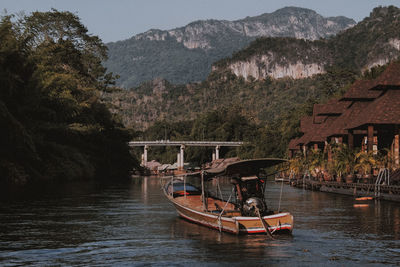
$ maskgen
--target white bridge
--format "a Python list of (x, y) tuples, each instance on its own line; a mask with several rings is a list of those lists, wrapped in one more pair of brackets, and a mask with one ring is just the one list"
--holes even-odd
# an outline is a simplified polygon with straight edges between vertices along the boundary
[(219, 159), (219, 151), (222, 146), (232, 147), (236, 147), (241, 146), (245, 143), (241, 142), (236, 142), (214, 141), (180, 141), (160, 140), (155, 141), (132, 141), (128, 143), (130, 147), (144, 146), (144, 152), (142, 155), (142, 166), (147, 166), (147, 153), (150, 146), (180, 146), (180, 153), (178, 153), (177, 158), (178, 169), (183, 169), (184, 165), (184, 151), (185, 147), (191, 146), (206, 147), (215, 147), (215, 153), (213, 153), (213, 160)]

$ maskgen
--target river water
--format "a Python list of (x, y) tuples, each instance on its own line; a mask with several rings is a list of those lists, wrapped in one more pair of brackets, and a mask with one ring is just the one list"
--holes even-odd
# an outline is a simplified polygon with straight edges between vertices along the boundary
[[(304, 266), (315, 265), (331, 266), (386, 265), (400, 266), (400, 203), (370, 201), (368, 207), (358, 208), (353, 206), (356, 202), (353, 197), (317, 192), (307, 191), (283, 185), (281, 208), (292, 213), (295, 220), (293, 235), (280, 235), (274, 240), (269, 240), (263, 235), (247, 235), (239, 236), (223, 233), (191, 223), (177, 217), (175, 210), (162, 194), (158, 178), (133, 178), (130, 183), (109, 185), (87, 184), (83, 183), (29, 190), (0, 196), (0, 266), (36, 265), (41, 266), (78, 265), (82, 266), (139, 265), (195, 266), (262, 265)], [(277, 208), (281, 187), (280, 183), (268, 182), (268, 206)]]

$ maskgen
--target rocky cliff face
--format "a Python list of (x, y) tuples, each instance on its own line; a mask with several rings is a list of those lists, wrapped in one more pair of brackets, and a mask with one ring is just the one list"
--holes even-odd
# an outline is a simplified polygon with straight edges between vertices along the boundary
[(294, 37), (300, 39), (305, 39), (314, 40), (331, 36), (339, 32), (355, 25), (355, 21), (345, 17), (337, 17), (325, 18), (318, 14), (312, 10), (293, 7), (287, 7), (278, 10), (272, 13), (266, 13), (256, 17), (250, 17), (236, 21), (216, 20), (212, 20), (198, 21), (191, 23), (184, 27), (166, 31), (154, 30), (150, 30), (134, 37), (135, 40), (165, 41), (168, 38), (172, 38), (189, 49), (209, 49), (216, 48), (215, 44), (219, 42), (214, 39), (227, 34), (238, 35), (244, 37), (256, 38), (264, 36), (275, 37)]
[(217, 20), (207, 20), (193, 22), (183, 27), (165, 31), (153, 29), (135, 36), (128, 40), (108, 44), (109, 52), (109, 59), (104, 63), (108, 70), (120, 75), (119, 85), (128, 88), (158, 77), (164, 78), (174, 83), (184, 83), (204, 80), (210, 72), (212, 63), (218, 60), (232, 55), (232, 53), (241, 49), (257, 38), (265, 36), (276, 37), (291, 37), (312, 40), (328, 37), (355, 25), (355, 21), (344, 17), (337, 17), (325, 18), (313, 11), (308, 9), (292, 7), (288, 7), (276, 11), (272, 13), (268, 13), (235, 21)]
[(260, 38), (249, 46), (249, 48), (237, 53), (230, 59), (226, 59), (216, 63), (213, 67), (213, 71), (220, 72), (227, 70), (239, 77), (243, 77), (246, 81), (254, 79), (259, 80), (267, 79), (267, 77), (277, 79), (287, 77), (298, 79), (308, 78), (316, 74), (325, 73), (326, 69), (334, 60), (327, 41), (307, 41), (303, 39), (289, 38)]
[(309, 64), (304, 64), (301, 62), (292, 63), (287, 65), (277, 65), (269, 66), (269, 60), (262, 60), (261, 63), (262, 64), (268, 67), (264, 68), (260, 68), (260, 63), (254, 60), (247, 62), (238, 62), (231, 65), (229, 67), (236, 76), (244, 77), (247, 82), (249, 78), (253, 78), (259, 80), (269, 77), (277, 79), (278, 78), (290, 77), (296, 79), (298, 79), (310, 77), (316, 74), (325, 73), (324, 65), (315, 63)]
[(400, 56), (400, 9), (392, 6), (375, 8), (371, 15), (355, 26), (331, 38), (324, 40), (309, 41), (291, 38), (261, 38), (253, 42), (246, 48), (236, 53), (231, 57), (215, 63), (212, 70), (222, 73), (229, 71), (239, 77), (243, 77), (246, 81), (251, 77), (257, 80), (263, 79), (267, 77), (276, 78), (290, 77), (295, 79), (308, 77), (326, 72), (327, 68), (344, 68), (351, 69), (356, 72), (363, 71), (379, 65), (384, 65)]
[(368, 61), (363, 68), (363, 70), (371, 69), (373, 67), (380, 65), (384, 65), (388, 63), (400, 55), (400, 39), (396, 38), (392, 38), (387, 42), (379, 45), (379, 49), (382, 51), (386, 51), (386, 53), (383, 53), (378, 56), (374, 55), (369, 55), (368, 57)]
[(276, 79), (286, 77), (290, 77), (296, 79), (298, 79), (310, 77), (316, 74), (325, 73), (325, 62), (318, 62), (306, 64), (301, 61), (294, 62), (292, 63), (288, 62), (277, 64), (274, 59), (275, 57), (274, 53), (268, 53), (267, 55), (263, 55), (260, 57), (253, 56), (250, 60), (246, 61), (240, 61), (230, 64), (228, 68), (237, 76), (242, 77), (247, 81), (250, 77), (259, 80), (269, 77)]

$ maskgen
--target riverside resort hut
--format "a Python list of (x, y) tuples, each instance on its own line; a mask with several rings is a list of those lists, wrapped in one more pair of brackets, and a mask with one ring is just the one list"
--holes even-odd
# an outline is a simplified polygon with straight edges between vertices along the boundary
[(290, 141), (289, 156), (293, 157), (295, 152), (300, 150), (304, 153), (311, 149), (326, 149), (330, 142), (343, 143), (347, 144), (349, 148), (357, 148), (363, 151), (374, 151), (375, 154), (378, 150), (389, 149), (394, 165), (398, 168), (400, 163), (399, 146), (400, 124), (400, 63), (391, 63), (379, 77), (373, 80), (360, 80), (355, 82), (343, 96), (338, 100), (332, 100), (325, 104), (314, 104), (313, 115), (302, 118), (300, 130), (304, 135)]

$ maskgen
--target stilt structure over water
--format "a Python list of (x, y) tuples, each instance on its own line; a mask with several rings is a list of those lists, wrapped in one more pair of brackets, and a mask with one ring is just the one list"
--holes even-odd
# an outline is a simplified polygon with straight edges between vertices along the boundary
[(223, 141), (178, 141), (162, 140), (157, 141), (133, 141), (129, 142), (129, 147), (144, 147), (144, 151), (142, 155), (142, 161), (141, 165), (145, 167), (147, 166), (148, 158), (148, 149), (152, 146), (173, 146), (180, 147), (180, 151), (177, 155), (178, 170), (183, 170), (184, 166), (184, 152), (186, 147), (191, 146), (211, 147), (215, 147), (215, 151), (213, 154), (213, 160), (219, 159), (219, 154), (220, 148), (224, 146), (231, 147), (235, 147), (242, 146), (244, 142), (238, 141), (239, 142)]
[(305, 179), (290, 179), (290, 185), (295, 187), (302, 188), (310, 190), (348, 195), (356, 197), (370, 197), (376, 199), (386, 200), (400, 202), (400, 186), (378, 184), (348, 183), (337, 182), (335, 181), (319, 181), (313, 180), (308, 177), (303, 178)]
[[(375, 198), (400, 201), (400, 86), (400, 62), (393, 62), (376, 79), (356, 81), (340, 99), (333, 99), (325, 104), (315, 104), (312, 116), (303, 117), (300, 122), (300, 131), (303, 135), (290, 141), (289, 146), (289, 157), (293, 159), (292, 170), (294, 165), (298, 166), (295, 179), (291, 179), (292, 185), (309, 189), (358, 196), (371, 196)], [(306, 177), (301, 175), (306, 172), (312, 173)]]
[(325, 104), (318, 104), (314, 105), (313, 115), (302, 118), (300, 130), (304, 135), (291, 141), (289, 145), (289, 157), (293, 157), (298, 152), (305, 154), (312, 149), (318, 149), (325, 150), (331, 142), (340, 143), (345, 143), (351, 148), (359, 148), (363, 151), (377, 151), (383, 149), (388, 149), (393, 159), (393, 163), (397, 169), (400, 164), (399, 138), (400, 132), (400, 63), (392, 63), (379, 77), (373, 80), (362, 80), (356, 81), (340, 100), (334, 99)]

